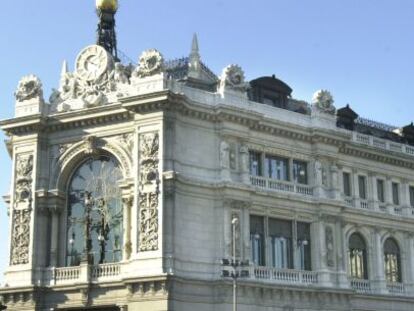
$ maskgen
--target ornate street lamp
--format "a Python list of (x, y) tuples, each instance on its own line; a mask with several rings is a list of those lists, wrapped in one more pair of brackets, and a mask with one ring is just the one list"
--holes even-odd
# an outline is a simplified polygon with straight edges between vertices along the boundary
[(233, 284), (233, 311), (237, 311), (237, 279), (242, 278), (249, 277), (249, 271), (246, 269), (242, 269), (249, 266), (249, 260), (241, 261), (236, 259), (236, 227), (239, 221), (236, 217), (232, 219), (232, 236), (233, 234), (232, 241), (233, 246), (232, 249), (232, 260), (226, 259), (221, 259), (221, 263), (223, 267), (232, 267), (231, 271), (226, 270), (222, 270), (222, 276), (226, 278), (232, 278)]
[(0, 303), (0, 310), (6, 310), (7, 308), (7, 307)]

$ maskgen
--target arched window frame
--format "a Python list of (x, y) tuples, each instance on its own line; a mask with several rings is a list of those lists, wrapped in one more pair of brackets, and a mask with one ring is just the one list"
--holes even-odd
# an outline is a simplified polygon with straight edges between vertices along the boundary
[(358, 232), (354, 232), (349, 236), (348, 243), (348, 269), (350, 277), (356, 279), (368, 279), (368, 260), (367, 245), (365, 240), (363, 236)]
[[(69, 211), (69, 193), (71, 185), (73, 181), (74, 175), (85, 165), (92, 160), (92, 161), (103, 158), (107, 158), (110, 161), (116, 164), (117, 169), (119, 169), (119, 182), (123, 177), (123, 172), (122, 167), (119, 161), (115, 156), (110, 153), (100, 149), (99, 153), (93, 155), (80, 158), (76, 162), (72, 167), (67, 180), (65, 192), (66, 199), (65, 210), (62, 214), (62, 224), (64, 224), (64, 230), (63, 235), (65, 239), (64, 246), (62, 250), (64, 255), (62, 259), (62, 264), (65, 266), (69, 266), (78, 265), (78, 262), (72, 264), (68, 262), (68, 249), (71, 238), (68, 215)], [(119, 192), (118, 200), (119, 206), (120, 204), (122, 218), (121, 218), (120, 222), (122, 230), (120, 235), (120, 239), (119, 260), (109, 261), (102, 261), (100, 257), (98, 262), (96, 258), (94, 263), (118, 262), (123, 260), (123, 254), (122, 250), (124, 246), (124, 235), (125, 228), (122, 228), (124, 215), (121, 192)], [(102, 238), (100, 241), (96, 243), (102, 243)], [(105, 243), (104, 239), (103, 243)]]
[(402, 283), (401, 258), (401, 251), (398, 243), (393, 237), (388, 237), (384, 242), (383, 246), (384, 264), (384, 272), (387, 283)]

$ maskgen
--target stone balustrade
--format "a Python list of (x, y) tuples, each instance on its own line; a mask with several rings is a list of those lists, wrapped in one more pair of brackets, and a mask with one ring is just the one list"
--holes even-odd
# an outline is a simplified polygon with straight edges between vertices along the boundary
[(399, 153), (408, 154), (406, 155), (414, 156), (414, 147), (407, 145), (394, 142), (387, 140), (381, 139), (373, 136), (362, 134), (357, 132), (353, 132), (353, 141), (357, 143), (365, 145), (374, 147), (380, 149), (387, 150)]
[(292, 183), (292, 182), (285, 181), (273, 179), (257, 176), (250, 176), (250, 181), (252, 185), (256, 187), (263, 188), (276, 191), (285, 192), (295, 193), (308, 196), (313, 196), (313, 187), (308, 185)]
[(250, 272), (250, 277), (257, 280), (267, 280), (278, 283), (299, 284), (318, 284), (318, 273), (311, 271), (298, 270), (284, 269), (278, 269), (269, 267), (253, 266)]

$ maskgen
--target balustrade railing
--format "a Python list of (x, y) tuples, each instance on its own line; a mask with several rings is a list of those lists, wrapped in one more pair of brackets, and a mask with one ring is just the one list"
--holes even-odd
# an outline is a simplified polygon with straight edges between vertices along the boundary
[(372, 292), (371, 285), (369, 280), (361, 279), (352, 279), (350, 280), (351, 286), (357, 293), (368, 294)]
[(395, 282), (396, 283), (387, 283), (387, 290), (392, 294), (404, 294), (405, 292), (405, 288), (403, 283), (399, 283)]
[(52, 277), (55, 283), (58, 283), (64, 281), (74, 281), (79, 279), (81, 273), (80, 268), (81, 267), (66, 267), (62, 268), (53, 268), (52, 271)]
[(118, 276), (121, 272), (121, 267), (119, 263), (114, 263), (116, 264), (103, 264), (95, 266), (92, 267), (91, 275), (93, 280), (94, 279), (101, 278)]
[(255, 266), (250, 268), (252, 269), (250, 276), (255, 279), (275, 281), (273, 282), (277, 283), (300, 284), (318, 284), (318, 276), (316, 272), (310, 271), (297, 270), (285, 269), (279, 269), (267, 267), (261, 267)]
[(286, 192), (296, 193), (309, 196), (313, 196), (313, 190), (312, 186), (307, 185), (303, 184), (298, 184), (290, 182), (278, 180), (257, 176), (250, 176), (250, 181), (253, 186), (277, 191)]
[(407, 145), (395, 142), (390, 141), (368, 135), (363, 134), (355, 132), (353, 134), (353, 141), (354, 141), (361, 144), (395, 152), (409, 154), (407, 155), (414, 156), (414, 147)]
[(360, 208), (365, 209), (369, 209), (369, 204), (367, 200), (361, 200), (360, 203)]

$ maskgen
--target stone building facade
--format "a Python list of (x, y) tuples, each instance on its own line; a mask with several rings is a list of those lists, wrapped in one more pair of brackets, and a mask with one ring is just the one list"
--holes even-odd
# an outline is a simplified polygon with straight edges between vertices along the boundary
[[(399, 129), (360, 118), (348, 107), (336, 110), (329, 91), (317, 91), (311, 104), (291, 98), (289, 86), (273, 76), (246, 82), (241, 67), (230, 64), (218, 78), (201, 60), (195, 37), (189, 57), (166, 62), (157, 50), (144, 51), (137, 66), (120, 64), (98, 45), (89, 46), (79, 53), (73, 73), (64, 62), (59, 89), (45, 102), (40, 80), (34, 76), (23, 77), (16, 90), (16, 116), (0, 123), (8, 138), (7, 147), (13, 161), (12, 188), (6, 199), (9, 206), (9, 265), (5, 273), (6, 286), (0, 289), (0, 300), (11, 310), (176, 310), (225, 311), (232, 307), (232, 280), (224, 277), (221, 259), (235, 257), (245, 263), (245, 273), (238, 280), (238, 307), (240, 311), (257, 310), (348, 310), (414, 310), (414, 149), (410, 126)], [(235, 218), (238, 226), (232, 227)]]

